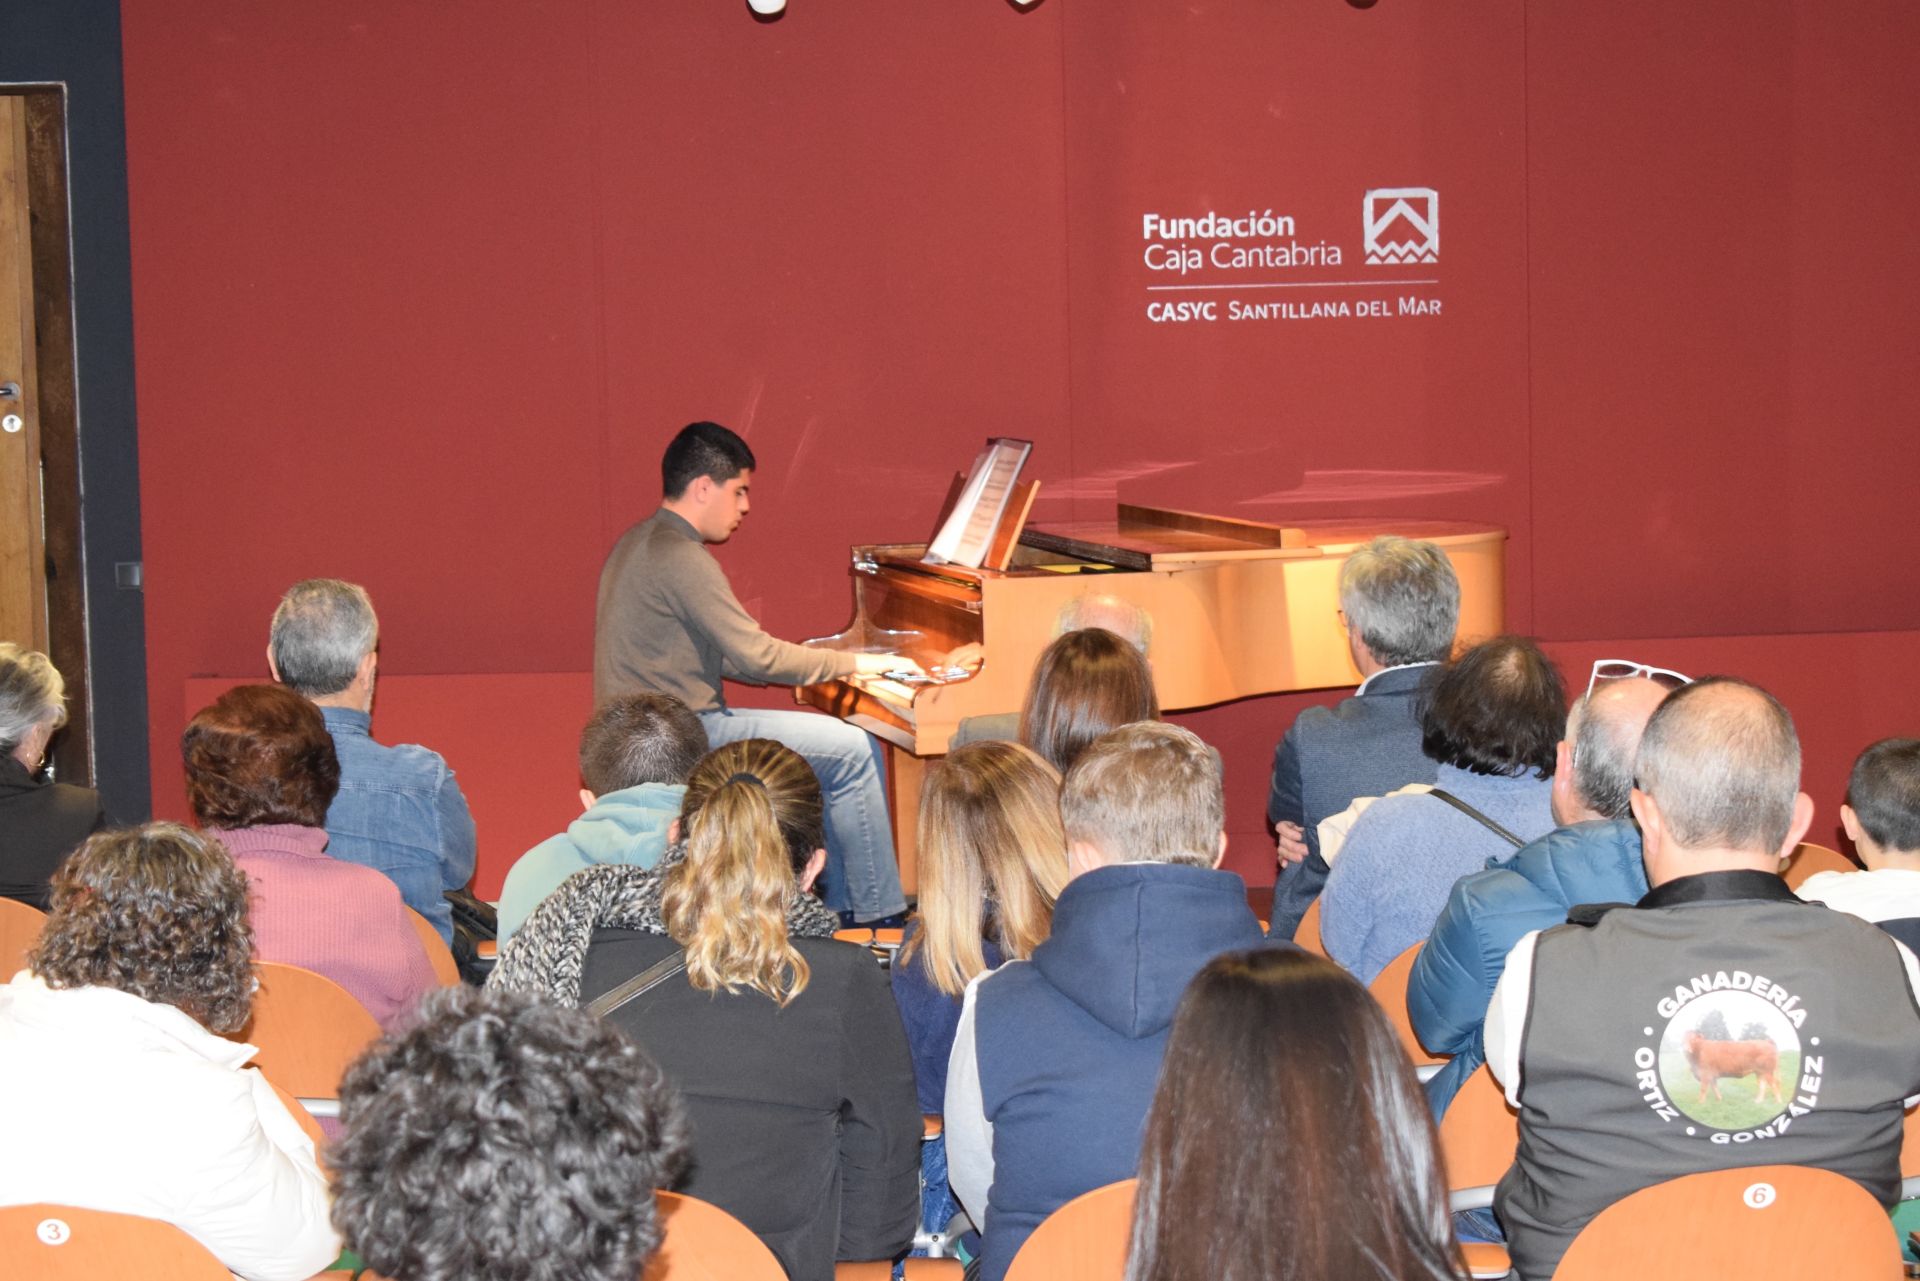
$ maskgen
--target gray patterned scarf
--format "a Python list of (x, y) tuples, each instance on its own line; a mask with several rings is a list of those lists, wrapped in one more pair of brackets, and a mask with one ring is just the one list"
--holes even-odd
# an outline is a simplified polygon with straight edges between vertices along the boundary
[[(566, 1006), (578, 1006), (585, 957), (594, 929), (609, 927), (662, 935), (667, 934), (660, 907), (666, 872), (684, 859), (684, 844), (670, 846), (659, 863), (652, 868), (612, 865), (595, 866), (573, 874), (535, 909), (517, 933), (500, 950), (499, 959), (485, 986), (491, 989), (540, 993)], [(796, 888), (787, 905), (787, 930), (791, 937), (827, 938), (841, 925), (838, 916), (812, 895)]]

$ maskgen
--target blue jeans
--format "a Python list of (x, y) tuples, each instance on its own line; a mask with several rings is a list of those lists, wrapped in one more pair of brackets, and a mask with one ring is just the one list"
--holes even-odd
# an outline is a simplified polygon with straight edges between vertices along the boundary
[(822, 786), (827, 857), (822, 897), (830, 909), (853, 912), (855, 920), (871, 920), (905, 911), (906, 903), (899, 877), (884, 788), (883, 760), (878, 742), (863, 731), (836, 718), (812, 711), (749, 709), (714, 709), (698, 713), (712, 748), (753, 737), (774, 739), (807, 759)]

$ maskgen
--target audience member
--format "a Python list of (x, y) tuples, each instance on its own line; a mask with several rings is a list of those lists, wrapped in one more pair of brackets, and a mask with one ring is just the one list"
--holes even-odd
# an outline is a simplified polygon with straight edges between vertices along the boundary
[(0, 641), (0, 895), (46, 910), (51, 879), (61, 859), (107, 822), (98, 795), (90, 789), (52, 781), (41, 770), (49, 739), (67, 720), (64, 680), (46, 655)]
[(985, 741), (957, 748), (927, 774), (919, 809), (918, 852), (921, 879), (919, 909), (890, 975), (911, 1050), (921, 1111), (938, 1115), (944, 1108), (947, 1069), (965, 988), (973, 978), (1009, 960), (1026, 960), (1050, 932), (1054, 901), (1069, 878), (1058, 806), (1060, 776), (1034, 752), (1014, 742)]
[(1813, 803), (1798, 789), (1801, 750), (1789, 715), (1770, 695), (1742, 681), (1710, 677), (1671, 694), (1651, 717), (1640, 744), (1631, 806), (1642, 832), (1650, 892), (1634, 907), (1575, 910), (1571, 924), (1524, 937), (1509, 957), (1486, 1020), (1488, 1062), (1521, 1116), (1516, 1164), (1500, 1182), (1495, 1202), (1518, 1274), (1529, 1281), (1550, 1276), (1573, 1237), (1602, 1209), (1641, 1187), (1697, 1171), (1769, 1163), (1823, 1167), (1853, 1179), (1890, 1206), (1898, 1195), (1903, 1100), (1920, 1092), (1920, 1017), (1915, 956), (1884, 932), (1847, 914), (1803, 903), (1788, 890), (1776, 869), (1810, 825)]
[(592, 1007), (644, 1045), (685, 1095), (694, 1137), (692, 1172), (680, 1189), (727, 1209), (763, 1239), (795, 1281), (830, 1281), (836, 1260), (890, 1259), (906, 1251), (915, 1227), (920, 1114), (915, 1104), (910, 1055), (885, 976), (866, 949), (831, 939), (839, 919), (808, 893), (824, 863), (821, 789), (803, 757), (770, 740), (750, 739), (724, 745), (705, 758), (689, 777), (681, 813), (683, 839), (652, 869), (603, 865), (575, 874), (541, 904), (503, 951), (490, 987), (543, 992), (563, 1004)]
[(197, 823), (220, 839), (253, 886), (252, 918), (259, 959), (312, 969), (344, 987), (384, 1025), (439, 984), (395, 884), (374, 870), (330, 857), (324, 822), (340, 776), (334, 746), (320, 713), (307, 699), (277, 685), (236, 686), (193, 717), (181, 738), (189, 801)]
[(1566, 716), (1566, 694), (1556, 667), (1530, 639), (1500, 636), (1478, 644), (1442, 669), (1421, 700), (1422, 751), (1437, 767), (1432, 791), (1385, 796), (1359, 816), (1332, 868), (1323, 893), (1321, 931), (1327, 953), (1367, 985), (1401, 952), (1427, 938), (1455, 882), (1552, 829), (1551, 783)]
[(1338, 586), (1342, 621), (1353, 662), (1363, 679), (1354, 696), (1328, 708), (1310, 708), (1300, 713), (1276, 749), (1267, 816), (1276, 828), (1281, 865), (1274, 893), (1269, 936), (1289, 940), (1325, 883), (1329, 870), (1318, 849), (1318, 824), (1363, 796), (1380, 796), (1411, 783), (1432, 782), (1436, 763), (1424, 754), (1415, 697), (1430, 667), (1445, 660), (1453, 647), (1459, 609), (1459, 584), (1445, 553), (1433, 543), (1381, 535), (1352, 553), (1341, 567)]
[(370, 737), (377, 668), (378, 623), (366, 591), (353, 583), (317, 578), (293, 585), (282, 599), (272, 618), (268, 658), (273, 677), (319, 706), (340, 762), (340, 786), (326, 817), (331, 857), (370, 867), (390, 877), (408, 905), (427, 919), (447, 942), (452, 943), (451, 909), (443, 894), (465, 887), (473, 875), (476, 855), (475, 825), (452, 770), (438, 753), (417, 745), (385, 746)]
[(1867, 870), (1857, 872), (1823, 872), (1810, 877), (1800, 887), (1797, 896), (1872, 921), (1912, 949), (1920, 949), (1920, 739), (1886, 739), (1867, 748), (1855, 762), (1849, 780), (1846, 803), (1840, 807), (1842, 825)]
[(59, 868), (52, 885), (52, 911), (23, 971), (0, 991), (0, 1096), (13, 1101), (0, 1156), (0, 1204), (54, 1203), (154, 1218), (182, 1228), (246, 1281), (303, 1281), (336, 1259), (340, 1242), (328, 1222), (327, 1191), (311, 1140), (259, 1072), (243, 1068), (254, 1049), (218, 1035), (240, 1030), (250, 1019), (253, 988), (247, 881), (217, 842), (171, 823), (94, 835)]
[(340, 1090), (346, 1136), (327, 1150), (334, 1190), (333, 1220), (363, 1263), (392, 1281), (634, 1281), (662, 1238), (654, 1194), (680, 1167), (688, 1140), (682, 1107), (654, 1063), (624, 1035), (590, 1015), (530, 996), (455, 988), (428, 997), (411, 1027), (374, 1045), (349, 1071)]
[(1141, 650), (1104, 628), (1086, 628), (1066, 633), (1051, 643), (1037, 661), (1020, 719), (1020, 739), (1063, 775), (1089, 744), (1110, 730), (1129, 723), (1158, 720), (1159, 710), (1151, 670)]
[[(1637, 676), (1593, 682), (1569, 714), (1565, 737), (1558, 745), (1551, 793), (1556, 830), (1457, 882), (1411, 972), (1407, 1003), (1413, 1027), (1426, 1047), (1450, 1058), (1425, 1085), (1436, 1114), (1442, 1114), (1467, 1077), (1485, 1061), (1482, 1030), (1488, 1005), (1511, 948), (1527, 933), (1561, 924), (1574, 905), (1636, 901), (1648, 891), (1639, 835), (1629, 809), (1635, 757), (1646, 722), (1670, 688), (1660, 678)], [(1669, 672), (1664, 678), (1685, 682)]]
[[(1150, 655), (1153, 626), (1151, 615), (1139, 605), (1111, 594), (1092, 593), (1072, 598), (1059, 612), (1055, 620), (1054, 639), (1079, 629), (1102, 628), (1128, 641), (1144, 655)], [(1020, 711), (966, 717), (959, 722), (949, 743), (949, 750), (975, 742), (1020, 739)], [(967, 644), (952, 652), (945, 661), (951, 666), (978, 668), (985, 655), (979, 644)]]
[(671, 839), (689, 773), (708, 749), (701, 722), (679, 700), (664, 694), (639, 693), (614, 698), (594, 712), (582, 733), (579, 756), (583, 788), (578, 795), (585, 810), (563, 833), (547, 839), (519, 858), (505, 877), (498, 908), (498, 932), (503, 943), (517, 930), (536, 905), (575, 872), (597, 865), (651, 866), (659, 861)]
[(1200, 972), (1179, 1002), (1145, 1132), (1126, 1281), (1208, 1281), (1281, 1277), (1318, 1281), (1453, 1281), (1466, 1273), (1449, 1224), (1447, 1187), (1434, 1126), (1407, 1057), (1383, 1011), (1350, 976), (1321, 958), (1291, 949), (1271, 948), (1218, 956)]
[(1026, 1238), (1047, 1215), (1077, 1195), (1135, 1173), (1141, 1137), (1176, 1003), (1189, 981), (1215, 955), (1261, 942), (1240, 877), (1217, 869), (1226, 846), (1219, 762), (1191, 731), (1148, 722), (1117, 728), (1086, 749), (1066, 776), (1060, 802), (1072, 878), (1057, 899), (1051, 936), (1024, 962), (977, 977), (969, 986), (950, 1064), (945, 1119), (953, 1189), (983, 1234), (982, 1276), (999, 1281)]

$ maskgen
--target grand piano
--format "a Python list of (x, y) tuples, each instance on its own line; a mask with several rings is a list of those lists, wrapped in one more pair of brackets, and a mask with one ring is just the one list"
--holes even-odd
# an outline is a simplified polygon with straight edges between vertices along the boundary
[(1052, 641), (1060, 609), (1080, 595), (1111, 595), (1140, 605), (1153, 619), (1152, 661), (1160, 705), (1167, 711), (1193, 709), (1264, 694), (1355, 685), (1358, 680), (1338, 618), (1337, 577), (1347, 555), (1379, 533), (1427, 539), (1444, 549), (1461, 583), (1460, 636), (1485, 637), (1503, 629), (1505, 530), (1487, 525), (1415, 520), (1336, 520), (1272, 524), (1153, 507), (1120, 505), (1115, 521), (1027, 525), (1004, 571), (927, 563), (925, 544), (858, 545), (852, 552), (855, 618), (833, 643), (868, 649), (898, 649), (931, 670), (958, 646), (978, 646), (982, 661), (972, 675), (928, 684), (858, 676), (800, 688), (795, 697), (859, 725), (886, 742), (903, 882), (914, 888), (914, 836), (923, 761), (943, 753), (962, 718), (1018, 710), (1039, 653)]

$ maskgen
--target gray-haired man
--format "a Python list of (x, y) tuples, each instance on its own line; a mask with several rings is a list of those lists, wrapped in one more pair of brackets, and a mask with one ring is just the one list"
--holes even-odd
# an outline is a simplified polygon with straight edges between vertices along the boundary
[(1458, 619), (1460, 594), (1457, 578), (1444, 553), (1434, 543), (1381, 535), (1350, 555), (1340, 571), (1339, 586), (1342, 619), (1352, 659), (1363, 679), (1355, 695), (1330, 708), (1310, 708), (1300, 714), (1276, 749), (1267, 816), (1277, 831), (1280, 868), (1274, 892), (1269, 936), (1288, 940), (1325, 883), (1329, 870), (1318, 850), (1318, 824), (1364, 796), (1381, 796), (1409, 784), (1433, 781), (1436, 763), (1425, 755), (1414, 698), (1429, 668), (1450, 655)]
[(1903, 1101), (1920, 1091), (1920, 1014), (1915, 957), (1894, 939), (1862, 920), (1797, 900), (1776, 870), (1810, 825), (1813, 803), (1799, 790), (1800, 748), (1790, 717), (1772, 696), (1741, 681), (1710, 677), (1671, 694), (1651, 717), (1639, 746), (1630, 804), (1642, 833), (1650, 891), (1634, 906), (1575, 910), (1570, 924), (1525, 936), (1509, 956), (1486, 1020), (1487, 1062), (1520, 1113), (1520, 1147), (1494, 1198), (1517, 1273), (1530, 1281), (1551, 1276), (1579, 1231), (1607, 1206), (1642, 1188), (1693, 1172), (1771, 1164), (1813, 1166), (1851, 1177), (1888, 1206), (1898, 1197)]
[(476, 828), (452, 770), (439, 754), (419, 745), (386, 746), (370, 738), (370, 723), (377, 668), (378, 622), (366, 591), (357, 585), (334, 579), (311, 579), (293, 585), (283, 597), (272, 618), (268, 659), (274, 678), (315, 703), (323, 714), (340, 763), (340, 787), (326, 818), (329, 856), (374, 868), (395, 881), (407, 905), (428, 919), (445, 940), (452, 941), (451, 911), (443, 892), (464, 887), (473, 875), (476, 853)]
[(1686, 682), (1679, 674), (1639, 664), (1619, 664), (1635, 675), (1602, 679), (1604, 665), (1597, 666), (1588, 692), (1574, 704), (1557, 756), (1550, 803), (1557, 828), (1518, 850), (1489, 861), (1486, 869), (1461, 878), (1454, 886), (1409, 979), (1407, 1007), (1415, 1031), (1431, 1051), (1452, 1057), (1425, 1085), (1436, 1114), (1443, 1114), (1462, 1084), (1483, 1063), (1482, 1032), (1486, 1011), (1510, 950), (1527, 933), (1565, 923), (1570, 908), (1582, 904), (1638, 901), (1647, 891), (1639, 832), (1629, 811), (1635, 759), (1648, 720), (1672, 687)]

